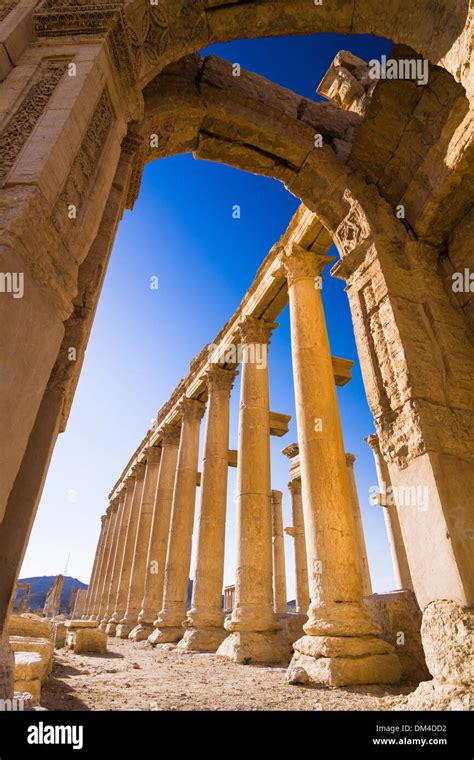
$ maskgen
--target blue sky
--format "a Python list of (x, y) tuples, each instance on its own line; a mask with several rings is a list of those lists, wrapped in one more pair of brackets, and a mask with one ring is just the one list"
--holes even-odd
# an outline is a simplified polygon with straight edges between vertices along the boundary
[[(285, 230), (299, 203), (278, 181), (241, 172), (226, 166), (197, 161), (189, 154), (158, 161), (147, 167), (134, 211), (126, 212), (120, 226), (67, 429), (57, 443), (21, 576), (52, 575), (62, 572), (70, 555), (68, 573), (88, 583), (99, 530), (100, 516), (106, 510), (108, 493), (155, 416), (181, 378), (186, 375), (191, 359), (213, 338), (235, 310), (267, 252)], [(375, 591), (392, 590), (394, 583), (382, 512), (369, 504), (369, 487), (377, 483), (371, 451), (363, 439), (374, 430), (358, 364), (348, 301), (342, 282), (331, 278), (327, 270), (323, 294), (332, 353), (356, 361), (353, 382), (338, 391), (346, 450), (356, 455), (355, 470)], [(390, 43), (365, 36), (349, 37), (326, 35), (241, 41), (213, 46), (209, 51), (264, 76), (309, 98), (320, 99), (314, 92), (336, 53), (344, 48), (368, 60), (389, 52)], [(284, 525), (291, 526), (287, 460), (279, 451), (296, 440), (288, 313), (285, 309), (272, 340), (269, 359), (271, 410), (293, 415), (288, 436), (272, 440), (272, 487), (284, 492)], [(234, 582), (235, 532), (235, 471), (230, 469), (225, 583)], [(237, 381), (231, 400), (231, 448), (237, 448), (239, 385)], [(294, 598), (292, 539), (285, 538), (289, 598)], [(233, 219), (232, 206), (241, 205), (241, 219)], [(159, 290), (149, 288), (152, 277), (159, 277)]]

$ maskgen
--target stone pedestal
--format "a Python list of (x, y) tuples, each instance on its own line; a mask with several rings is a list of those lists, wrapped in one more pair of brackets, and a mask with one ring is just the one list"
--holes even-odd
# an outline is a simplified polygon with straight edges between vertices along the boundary
[(363, 594), (357, 546), (333, 368), (318, 278), (330, 258), (306, 251), (295, 245), (290, 252), (283, 255), (282, 262), (288, 282), (290, 310), (292, 351), (305, 526), (311, 603), (305, 628), (306, 635), (293, 644), (295, 652), (288, 673), (289, 682), (334, 686), (355, 683), (382, 683), (397, 682), (400, 677), (400, 665), (392, 647), (380, 638), (380, 629), (372, 623), (362, 603)]
[[(281, 626), (273, 612), (272, 601), (272, 524), (271, 499), (269, 398), (267, 349), (271, 333), (276, 325), (249, 317), (240, 325), (240, 339), (243, 352), (238, 452), (238, 532), (235, 603), (230, 620), (226, 621), (225, 627), (230, 633), (216, 653), (238, 662), (246, 661), (259, 662), (288, 662), (289, 649), (286, 640), (279, 633)], [(257, 363), (256, 356), (263, 360)]]
[(155, 623), (156, 628), (147, 640), (151, 643), (156, 644), (175, 642), (182, 638), (184, 632), (182, 624), (186, 617), (188, 585), (191, 557), (198, 465), (200, 424), (206, 406), (196, 399), (184, 398), (181, 405), (183, 421), (178, 457), (169, 540), (166, 563), (163, 602), (163, 606)]
[(224, 613), (222, 607), (222, 592), (224, 571), (225, 532), (227, 500), (229, 433), (229, 407), (231, 390), (237, 373), (214, 365), (207, 371), (208, 401), (208, 411), (201, 488), (201, 507), (199, 517), (199, 524), (196, 567), (191, 608), (184, 624), (187, 630), (179, 643), (180, 648), (202, 651), (215, 651), (228, 634), (224, 629)]
[(130, 583), (126, 611), (117, 628), (116, 635), (121, 638), (127, 638), (137, 623), (143, 597), (147, 565), (148, 550), (151, 526), (155, 501), (155, 496), (161, 457), (161, 449), (153, 446), (147, 449), (146, 458), (146, 469), (137, 531), (135, 543), (133, 563), (130, 578)]
[(136, 641), (146, 640), (153, 630), (153, 624), (162, 606), (166, 557), (171, 515), (176, 468), (180, 435), (180, 429), (175, 427), (168, 427), (163, 430), (162, 437), (162, 452), (157, 484), (155, 503), (149, 540), (147, 562), (142, 603), (142, 608), (138, 616), (138, 624), (130, 633), (129, 638)]

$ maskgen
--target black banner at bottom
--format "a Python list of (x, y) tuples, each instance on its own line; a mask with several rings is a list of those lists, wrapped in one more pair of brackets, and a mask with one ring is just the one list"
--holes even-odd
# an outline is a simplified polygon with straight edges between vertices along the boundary
[(174, 743), (179, 754), (191, 748), (206, 748), (226, 751), (238, 743), (242, 751), (245, 747), (247, 731), (251, 749), (255, 740), (262, 742), (266, 751), (281, 750), (288, 744), (306, 755), (319, 754), (324, 748), (339, 754), (357, 751), (368, 757), (387, 757), (396, 756), (428, 758), (445, 757), (471, 760), (474, 756), (472, 733), (472, 713), (459, 712), (236, 712), (0, 712), (0, 760), (16, 760), (26, 757), (94, 757), (103, 746), (117, 758), (156, 750), (169, 751)]

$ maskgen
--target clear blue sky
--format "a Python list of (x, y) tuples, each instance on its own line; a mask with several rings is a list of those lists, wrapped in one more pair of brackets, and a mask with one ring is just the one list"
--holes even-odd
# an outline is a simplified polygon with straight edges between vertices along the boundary
[[(106, 509), (108, 493), (160, 407), (187, 372), (190, 360), (214, 337), (238, 305), (267, 252), (285, 230), (299, 203), (277, 181), (247, 174), (222, 165), (195, 161), (189, 154), (155, 162), (147, 167), (134, 212), (126, 212), (118, 233), (67, 430), (58, 440), (21, 576), (53, 575), (63, 571), (70, 553), (68, 573), (88, 583), (102, 515)], [(338, 392), (346, 449), (357, 456), (355, 467), (374, 588), (378, 592), (393, 589), (394, 583), (382, 512), (369, 504), (369, 487), (377, 483), (371, 451), (363, 439), (373, 431), (373, 420), (365, 398), (344, 284), (327, 275), (323, 295), (332, 351), (336, 355), (356, 360), (353, 382)], [(242, 41), (214, 46), (208, 50), (310, 98), (318, 99), (314, 91), (338, 50), (346, 49), (368, 60), (389, 52), (390, 43), (369, 37), (327, 35)], [(280, 454), (281, 449), (296, 440), (288, 313), (286, 309), (271, 343), (270, 360), (271, 410), (293, 415), (290, 432), (284, 439), (272, 439), (272, 487), (284, 492), (284, 525), (291, 525), (287, 459)], [(234, 582), (235, 528), (235, 469), (230, 471), (225, 583)], [(239, 386), (237, 382), (232, 399), (231, 449), (237, 447)], [(294, 598), (292, 539), (286, 538), (288, 598)], [(241, 220), (232, 219), (233, 204), (241, 205)], [(159, 277), (159, 290), (150, 290), (150, 277)]]

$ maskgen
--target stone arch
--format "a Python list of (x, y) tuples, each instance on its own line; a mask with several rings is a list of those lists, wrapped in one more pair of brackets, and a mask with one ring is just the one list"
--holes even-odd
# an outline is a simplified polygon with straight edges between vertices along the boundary
[[(18, 119), (24, 94), (33, 101), (31, 129), (21, 144), (6, 141), (13, 168), (1, 193), (3, 262), (13, 269), (25, 268), (38, 301), (28, 303), (30, 322), (39, 329), (51, 323), (49, 355), (40, 351), (41, 372), (33, 377), (37, 398), (21, 407), (22, 435), (23, 462), (10, 494), (2, 527), (0, 562), (6, 570), (6, 585), (0, 589), (0, 631), (3, 624), (54, 441), (64, 419), (80, 365), (81, 353), (75, 374), (63, 358), (72, 335), (84, 350), (116, 224), (122, 212), (131, 169), (128, 155), (139, 152), (142, 163), (157, 156), (139, 147), (153, 129), (165, 133), (172, 114), (181, 113), (184, 101), (191, 109), (190, 123), (180, 130), (168, 130), (165, 155), (192, 149), (198, 158), (227, 162), (242, 169), (278, 177), (317, 214), (338, 245), (342, 257), (334, 273), (347, 281), (369, 401), (377, 423), (383, 452), (390, 464), (392, 478), (402, 485), (413, 479), (413, 463), (421, 467), (434, 495), (435, 520), (419, 524), (411, 537), (412, 552), (425, 551), (425, 535), (438, 538), (437, 555), (449, 557), (449, 569), (436, 565), (428, 544), (419, 578), (425, 597), (454, 598), (462, 603), (472, 602), (473, 586), (465, 537), (457, 531), (452, 518), (455, 499), (468, 501), (472, 488), (472, 445), (469, 441), (473, 405), (467, 380), (471, 363), (461, 317), (450, 303), (437, 272), (438, 250), (415, 239), (362, 172), (351, 172), (345, 163), (358, 118), (327, 105), (311, 104), (277, 87), (280, 106), (272, 100), (272, 88), (256, 88), (257, 76), (230, 100), (225, 78), (208, 83), (206, 97), (197, 91), (193, 74), (178, 81), (180, 68), (196, 66), (190, 59), (145, 87), (146, 117), (140, 125), (139, 97), (125, 76), (116, 39), (105, 43), (89, 18), (91, 46), (79, 45), (65, 33), (68, 3), (61, 17), (66, 43), (50, 45), (45, 34), (13, 73), (9, 118)], [(87, 174), (97, 196), (87, 187), (80, 188), (87, 228), (77, 225), (68, 245), (48, 227), (59, 199), (61, 227), (66, 203), (78, 189), (77, 176), (83, 179), (85, 165), (94, 168), (96, 162), (100, 171)], [(192, 23), (192, 13), (142, 78), (143, 85), (168, 62), (215, 39)], [(232, 39), (232, 13), (256, 12), (267, 13), (270, 3), (223, 3), (206, 7), (230, 20), (226, 38)], [(247, 22), (256, 34), (298, 32), (295, 22), (303, 3), (293, 2), (287, 27), (257, 24), (264, 16), (248, 15)], [(61, 55), (64, 62), (75, 56), (83, 63), (73, 95), (55, 75)], [(434, 62), (444, 62), (439, 49), (393, 29), (392, 38), (429, 50)], [(463, 51), (462, 17), (469, 4), (457, 1), (460, 17), (448, 8), (459, 29), (441, 53), (444, 57), (457, 39)], [(37, 32), (52, 18), (52, 36), (59, 16), (49, 16), (48, 2), (37, 16)], [(40, 255), (37, 232), (48, 229), (48, 257)], [(449, 5), (433, 1), (416, 5), (428, 12), (439, 6), (445, 13)], [(326, 146), (314, 150), (314, 131), (324, 134)], [(30, 87), (32, 68), (42, 88)], [(132, 113), (137, 123), (123, 140)], [(176, 5), (177, 19), (191, 4)], [(209, 74), (197, 66), (201, 86)], [(460, 65), (458, 78), (465, 81), (467, 66)], [(442, 38), (449, 24), (437, 23)], [(82, 8), (77, 14), (83, 22), (89, 10)], [(131, 190), (139, 182), (140, 172), (135, 171)], [(379, 28), (361, 25), (360, 30), (379, 32)], [(165, 82), (175, 75), (174, 92)], [(104, 50), (106, 43), (116, 55), (114, 59)], [(38, 304), (47, 312), (43, 325)], [(129, 11), (139, 10), (141, 3), (133, 2)], [(445, 492), (436, 488), (441, 478)], [(48, 171), (57, 159), (56, 172)], [(66, 287), (59, 293), (58, 282)]]
[(401, 0), (388, 4), (382, 0), (354, 0), (350, 2), (324, 2), (320, 6), (304, 0), (252, 0), (200, 0), (168, 0), (153, 8), (147, 0), (130, 0), (126, 4), (126, 12), (131, 31), (131, 42), (142, 85), (146, 85), (169, 63), (214, 43), (246, 38), (330, 32), (342, 34), (372, 34), (412, 48), (435, 64), (442, 65), (467, 87), (470, 82), (470, 39), (472, 35), (472, 0), (423, 0), (409, 7)]

